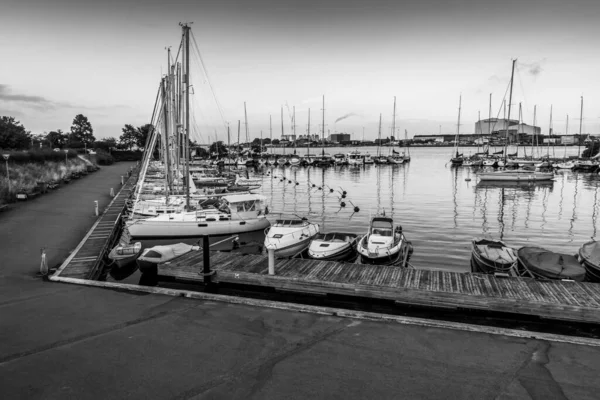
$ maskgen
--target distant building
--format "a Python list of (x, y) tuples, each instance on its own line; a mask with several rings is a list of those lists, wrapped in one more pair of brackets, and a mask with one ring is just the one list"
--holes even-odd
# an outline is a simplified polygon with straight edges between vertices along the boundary
[(330, 135), (329, 134), (328, 140), (331, 142), (337, 143), (348, 142), (352, 139), (350, 134), (342, 133), (335, 133)]
[(487, 135), (498, 134), (501, 130), (503, 133), (505, 129), (514, 125), (519, 125), (519, 120), (512, 120), (496, 118), (491, 118), (478, 121), (475, 124), (475, 128), (474, 132), (477, 134)]

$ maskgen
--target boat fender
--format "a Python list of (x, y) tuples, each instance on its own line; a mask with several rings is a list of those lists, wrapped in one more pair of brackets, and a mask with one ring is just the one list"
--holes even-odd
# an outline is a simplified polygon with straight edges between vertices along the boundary
[(402, 226), (398, 225), (400, 226), (397, 226), (395, 230), (396, 232), (401, 234), (402, 232)]

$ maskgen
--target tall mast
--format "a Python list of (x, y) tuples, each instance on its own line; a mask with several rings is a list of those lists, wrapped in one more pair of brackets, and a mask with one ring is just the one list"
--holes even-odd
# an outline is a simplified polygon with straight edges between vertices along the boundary
[[(582, 122), (583, 104), (583, 96), (581, 96), (580, 116), (579, 132), (578, 151), (578, 159), (580, 156), (580, 149), (582, 130)], [(591, 157), (591, 152), (590, 155)]]
[(246, 102), (244, 102), (244, 107), (245, 123), (245, 127), (246, 143), (250, 144), (249, 143), (249, 135), (248, 124), (246, 108)]
[(272, 115), (270, 115), (270, 133), (271, 155), (272, 153), (273, 145), (272, 140), (273, 142), (272, 135)]
[(504, 159), (506, 163), (507, 156), (508, 134), (508, 126), (510, 119), (511, 108), (512, 96), (513, 86), (514, 72), (516, 60), (515, 58), (512, 62), (511, 76), (510, 85), (509, 97), (508, 110), (508, 116), (507, 121), (505, 121), (505, 140)]
[(457, 132), (455, 140), (455, 145), (456, 153), (455, 157), (458, 158), (459, 156), (458, 148), (459, 144), (460, 124), (461, 107), (462, 101), (462, 93), (459, 97), (459, 104), (458, 115), (457, 128)]
[(553, 129), (552, 126), (552, 116), (553, 108), (551, 104), (550, 114), (549, 127), (548, 139), (547, 148), (547, 155), (549, 158), (549, 149), (550, 137), (552, 134)]
[(323, 96), (323, 100), (322, 119), (322, 154), (324, 157), (324, 139), (325, 121), (325, 105), (324, 94)]
[(292, 126), (294, 142), (294, 155), (296, 155), (296, 133), (295, 114), (295, 106), (293, 106), (293, 117)]
[(310, 154), (310, 117), (310, 107), (308, 110), (308, 121), (307, 142), (307, 154)]
[(190, 86), (189, 53), (189, 26), (185, 25), (183, 27), (185, 35), (185, 135), (184, 139), (185, 141), (184, 145), (185, 157), (185, 171), (186, 193), (186, 209), (189, 210), (190, 206), (190, 189), (189, 158), (189, 153), (188, 149), (189, 143), (189, 90)]
[(240, 155), (240, 131), (241, 123), (239, 119), (238, 122), (238, 133), (237, 137), (238, 147), (238, 158)]
[(394, 136), (394, 142), (396, 139), (395, 134), (396, 130), (395, 132), (396, 126), (395, 128), (396, 120), (396, 96), (394, 96), (393, 116), (392, 129), (392, 136)]
[[(534, 155), (534, 139), (533, 141), (534, 137), (537, 145), (536, 121), (536, 105), (534, 105), (533, 124), (533, 130), (532, 147), (531, 156), (533, 161)], [(539, 150), (538, 152), (538, 158), (539, 156)]]
[(231, 160), (230, 151), (231, 151), (230, 146), (230, 126), (228, 122), (227, 127), (227, 133), (228, 143), (227, 152), (228, 166), (229, 168), (231, 164)]
[(169, 149), (169, 122), (168, 120), (169, 116), (167, 96), (167, 79), (166, 76), (163, 80), (162, 92), (163, 100), (163, 104), (164, 126), (165, 130), (163, 136), (164, 136), (163, 140), (164, 150), (163, 154), (164, 156), (166, 186), (165, 190), (166, 196), (166, 204), (168, 204), (168, 199), (170, 188), (170, 169), (169, 162), (170, 164)]
[(381, 131), (382, 119), (382, 115), (380, 112), (379, 128), (378, 133), (378, 137), (377, 156), (380, 157), (380, 153), (381, 137)]
[[(284, 130), (283, 113), (283, 107), (281, 107), (281, 135), (283, 141), (284, 139)], [(285, 154), (285, 145), (284, 143), (283, 150), (283, 154)]]

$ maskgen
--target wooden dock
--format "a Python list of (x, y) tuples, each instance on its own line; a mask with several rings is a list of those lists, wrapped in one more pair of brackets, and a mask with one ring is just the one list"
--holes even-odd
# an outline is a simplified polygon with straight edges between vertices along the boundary
[[(390, 300), (403, 305), (462, 310), (485, 310), (491, 312), (517, 314), (552, 320), (600, 323), (600, 284), (515, 278), (472, 273), (460, 273), (436, 270), (423, 270), (298, 259), (276, 260), (275, 275), (268, 275), (268, 260), (266, 256), (256, 255), (242, 255), (238, 253), (211, 252), (212, 282), (219, 282), (259, 286), (300, 293), (327, 295), (332, 294), (365, 298)], [(168, 277), (190, 282), (204, 282), (201, 273), (203, 268), (202, 251), (194, 251), (158, 266), (158, 277)]]
[(98, 279), (102, 271), (102, 265), (105, 255), (110, 251), (109, 247), (113, 242), (116, 235), (120, 227), (121, 215), (124, 209), (126, 201), (134, 187), (137, 180), (137, 176), (132, 174), (125, 182), (104, 211), (77, 247), (60, 267), (54, 275), (55, 276), (93, 280)]

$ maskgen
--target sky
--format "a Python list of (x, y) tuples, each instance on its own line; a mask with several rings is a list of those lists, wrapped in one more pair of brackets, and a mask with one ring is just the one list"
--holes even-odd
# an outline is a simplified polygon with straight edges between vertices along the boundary
[(600, 0), (556, 1), (552, 0), (464, 1), (453, 0), (363, 1), (217, 0), (160, 1), (152, 0), (3, 0), (0, 5), (0, 115), (13, 116), (34, 134), (60, 129), (68, 131), (76, 113), (88, 116), (97, 138), (118, 137), (124, 124), (142, 125), (150, 121), (160, 79), (167, 69), (167, 46), (176, 54), (181, 38), (180, 22), (189, 22), (207, 72), (207, 79), (197, 58), (192, 60), (194, 134), (199, 142), (227, 140), (226, 125), (231, 125), (231, 142), (236, 141), (238, 119), (244, 136), (244, 106), (246, 102), (249, 137), (269, 136), (269, 116), (273, 121), (273, 139), (281, 136), (281, 107), (284, 111), (284, 131), (290, 133), (291, 115), (295, 106), (297, 135), (306, 133), (309, 107), (311, 111), (311, 133), (317, 132), (322, 118), (322, 99), (325, 95), (326, 133), (349, 132), (354, 139), (376, 139), (381, 113), (383, 138), (391, 134), (394, 95), (396, 99), (396, 129), (401, 135), (457, 133), (459, 100), (461, 96), (460, 133), (473, 133), (475, 120), (487, 117), (492, 93), (492, 115), (503, 117), (502, 101), (508, 89), (512, 59), (517, 59), (510, 118), (518, 118), (520, 103), (524, 122), (532, 125), (536, 105), (536, 124), (547, 134), (552, 106), (552, 125), (556, 133), (566, 133), (567, 114), (569, 118), (568, 134), (579, 133), (580, 101), (584, 99), (582, 132), (600, 135), (600, 82), (598, 78), (600, 25)]

